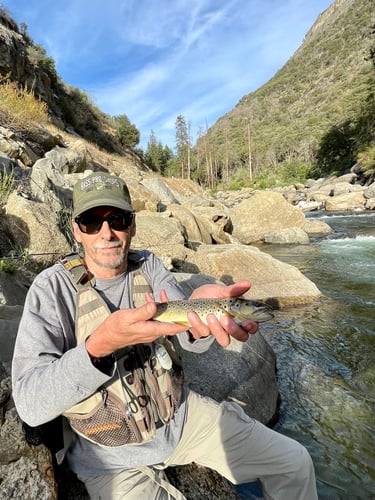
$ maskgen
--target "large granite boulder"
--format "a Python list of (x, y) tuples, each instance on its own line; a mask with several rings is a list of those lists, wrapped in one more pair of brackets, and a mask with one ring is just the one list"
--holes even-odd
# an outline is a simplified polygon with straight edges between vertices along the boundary
[(286, 228), (295, 227), (303, 228), (305, 220), (304, 214), (301, 209), (290, 204), (285, 199), (281, 194), (269, 191), (262, 192), (258, 191), (231, 209), (230, 214), (233, 226), (233, 236), (244, 244), (248, 244), (263, 240), (265, 231), (279, 231)]

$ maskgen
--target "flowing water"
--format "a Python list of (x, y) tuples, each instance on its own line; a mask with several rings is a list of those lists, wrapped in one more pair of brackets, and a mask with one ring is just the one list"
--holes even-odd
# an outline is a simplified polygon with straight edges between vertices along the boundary
[(320, 213), (306, 214), (311, 218), (318, 218), (329, 224), (334, 231), (328, 236), (313, 241), (308, 246), (289, 246), (263, 245), (262, 249), (276, 258), (297, 267), (318, 286), (324, 297), (310, 305), (277, 312), (276, 321), (260, 328), (277, 355), (280, 391), (282, 398), (282, 416), (283, 422), (280, 432), (295, 438), (308, 448), (314, 461), (317, 477), (319, 498), (323, 500), (350, 499), (375, 499), (375, 247), (375, 213), (343, 215)]

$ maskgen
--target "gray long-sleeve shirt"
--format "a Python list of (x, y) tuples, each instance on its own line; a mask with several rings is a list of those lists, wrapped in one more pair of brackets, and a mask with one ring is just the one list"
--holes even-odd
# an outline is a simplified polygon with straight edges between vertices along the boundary
[[(75, 336), (75, 300), (76, 292), (62, 264), (58, 263), (39, 274), (34, 281), (27, 295), (15, 345), (12, 369), (13, 395), (17, 410), (22, 420), (32, 426), (37, 426), (53, 419), (92, 394), (112, 377), (95, 368), (85, 348), (85, 343), (77, 344)], [(143, 445), (128, 445), (110, 448), (96, 445), (76, 435), (67, 456), (70, 468), (81, 477), (106, 474), (129, 468), (160, 463), (170, 455), (180, 439), (186, 412), (186, 404), (184, 399), (182, 404), (171, 422), (157, 430), (154, 440)], [(175, 300), (183, 297), (183, 293), (171, 272), (167, 271), (159, 259), (150, 252), (142, 251), (141, 255), (144, 260), (144, 271), (151, 280), (154, 296), (158, 300), (161, 289), (166, 290), (169, 300)], [(109, 280), (96, 279), (95, 288), (105, 300), (111, 311), (132, 307), (130, 272)], [(212, 343), (213, 337), (191, 343), (185, 332), (178, 335), (179, 342), (182, 348), (198, 353), (206, 351)]]

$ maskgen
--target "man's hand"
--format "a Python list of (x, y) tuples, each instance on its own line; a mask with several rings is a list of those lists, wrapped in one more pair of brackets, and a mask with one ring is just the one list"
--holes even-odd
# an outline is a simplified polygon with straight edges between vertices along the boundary
[[(230, 338), (233, 337), (239, 341), (244, 342), (248, 340), (250, 334), (256, 333), (258, 329), (258, 324), (250, 320), (243, 321), (239, 326), (231, 317), (224, 317), (218, 320), (214, 314), (210, 314), (206, 317), (208, 325), (205, 325), (194, 312), (189, 312), (188, 317), (189, 321), (192, 326), (189, 331), (193, 338), (197, 339), (211, 335), (215, 337), (217, 342), (225, 348), (230, 344)], [(250, 289), (251, 283), (247, 280), (243, 280), (228, 286), (224, 285), (208, 284), (201, 286), (192, 292), (190, 299), (204, 298), (222, 298), (237, 297), (242, 295)]]
[(119, 349), (132, 345), (151, 342), (162, 336), (174, 335), (186, 330), (186, 327), (172, 323), (150, 321), (156, 312), (156, 305), (153, 300), (140, 307), (133, 309), (124, 309), (116, 311), (109, 316), (90, 336), (86, 342), (86, 348), (89, 354), (93, 358), (100, 358), (111, 354)]

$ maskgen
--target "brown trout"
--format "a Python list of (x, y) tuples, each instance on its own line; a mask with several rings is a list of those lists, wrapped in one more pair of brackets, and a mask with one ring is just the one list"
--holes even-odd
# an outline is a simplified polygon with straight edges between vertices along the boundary
[(177, 324), (188, 327), (191, 326), (188, 321), (187, 314), (190, 311), (194, 311), (200, 318), (203, 322), (207, 324), (206, 318), (208, 314), (215, 314), (218, 319), (224, 316), (231, 316), (238, 324), (245, 320), (251, 320), (255, 322), (260, 323), (271, 320), (274, 317), (269, 307), (264, 303), (242, 298), (227, 298), (223, 299), (197, 299), (176, 301), (172, 301), (164, 303), (157, 303), (157, 312), (152, 319)]

